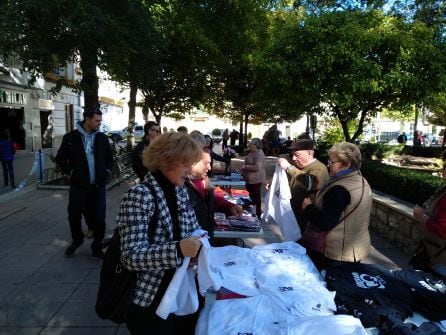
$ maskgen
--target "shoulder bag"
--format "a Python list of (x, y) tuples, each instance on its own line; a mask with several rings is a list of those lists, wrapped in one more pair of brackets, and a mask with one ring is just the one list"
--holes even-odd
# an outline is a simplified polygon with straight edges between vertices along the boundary
[[(120, 324), (126, 322), (129, 309), (132, 302), (137, 279), (137, 272), (129, 271), (121, 262), (121, 248), (120, 237), (118, 228), (116, 228), (108, 247), (102, 264), (100, 276), (99, 288), (95, 308), (97, 315), (102, 319), (109, 319), (114, 322)], [(156, 193), (152, 185), (144, 183), (149, 189), (155, 201), (155, 210), (150, 220), (148, 233), (149, 237), (154, 236), (156, 225), (156, 220), (158, 216), (158, 204), (156, 198)]]

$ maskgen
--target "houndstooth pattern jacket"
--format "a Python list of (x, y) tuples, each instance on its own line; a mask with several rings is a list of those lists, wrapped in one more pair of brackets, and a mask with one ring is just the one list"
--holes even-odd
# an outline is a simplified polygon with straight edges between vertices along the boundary
[[(130, 188), (124, 196), (116, 220), (119, 229), (121, 244), (121, 259), (124, 265), (131, 271), (138, 271), (137, 281), (133, 303), (142, 307), (148, 307), (153, 300), (166, 270), (174, 268), (182, 264), (182, 259), (177, 253), (177, 241), (173, 241), (173, 223), (163, 191), (153, 176), (149, 173), (146, 178), (146, 182), (151, 183), (156, 193), (158, 208), (158, 218), (152, 244), (148, 238), (148, 225), (155, 210), (154, 198), (146, 185), (139, 184)], [(187, 188), (175, 186), (181, 235), (182, 239), (190, 236), (199, 226), (193, 208), (189, 200)]]

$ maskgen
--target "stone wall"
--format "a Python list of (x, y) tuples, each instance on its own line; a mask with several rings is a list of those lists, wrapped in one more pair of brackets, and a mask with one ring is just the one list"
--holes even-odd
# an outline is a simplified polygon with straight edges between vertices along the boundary
[(401, 250), (408, 255), (412, 255), (416, 249), (419, 243), (421, 234), (421, 224), (412, 217), (412, 210), (414, 205), (397, 198), (389, 196), (377, 191), (373, 191), (373, 204), (370, 223), (370, 227), (379, 233), (385, 239), (390, 243)]

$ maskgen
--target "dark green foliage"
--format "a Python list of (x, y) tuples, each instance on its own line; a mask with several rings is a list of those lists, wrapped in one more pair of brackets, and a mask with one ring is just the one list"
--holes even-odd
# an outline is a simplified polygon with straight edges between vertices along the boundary
[(415, 171), (399, 167), (386, 165), (377, 161), (369, 160), (365, 159), (363, 162), (361, 170), (364, 176), (370, 184), (372, 188), (415, 204), (422, 204), (429, 196), (433, 194), (435, 190), (443, 184), (441, 178), (422, 172)]
[(379, 160), (390, 155), (394, 154), (398, 155), (402, 154), (402, 149), (403, 149), (401, 145), (388, 145), (380, 143), (364, 143), (359, 146), (362, 154), (363, 159), (370, 159), (375, 158)]
[(326, 163), (329, 157), (328, 156), (328, 151), (332, 146), (333, 144), (328, 142), (318, 141), (315, 146), (315, 151), (314, 156), (320, 161), (324, 163)]
[(415, 156), (420, 157), (427, 157), (438, 158), (442, 157), (442, 153), (444, 149), (440, 147), (433, 147), (413, 146), (405, 146), (402, 151), (403, 154)]

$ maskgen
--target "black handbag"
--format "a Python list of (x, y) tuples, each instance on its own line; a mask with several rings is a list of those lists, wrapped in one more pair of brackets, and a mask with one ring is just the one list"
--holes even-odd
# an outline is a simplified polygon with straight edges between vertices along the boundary
[[(109, 319), (114, 322), (120, 324), (126, 322), (129, 309), (133, 299), (137, 278), (137, 272), (130, 271), (121, 263), (121, 250), (120, 237), (118, 228), (116, 228), (108, 247), (101, 267), (99, 288), (95, 308), (97, 315), (102, 319)], [(153, 185), (146, 184), (151, 192), (155, 201), (155, 210), (150, 220), (148, 232), (149, 239), (154, 236), (156, 225), (155, 221), (158, 216), (158, 206)]]
[(121, 262), (120, 237), (118, 229), (116, 228), (107, 250), (102, 266), (100, 276), (100, 284), (95, 308), (98, 316), (103, 319), (109, 319), (114, 322), (119, 324), (125, 322), (132, 300), (135, 288), (137, 277), (136, 272), (132, 272), (123, 266)]

